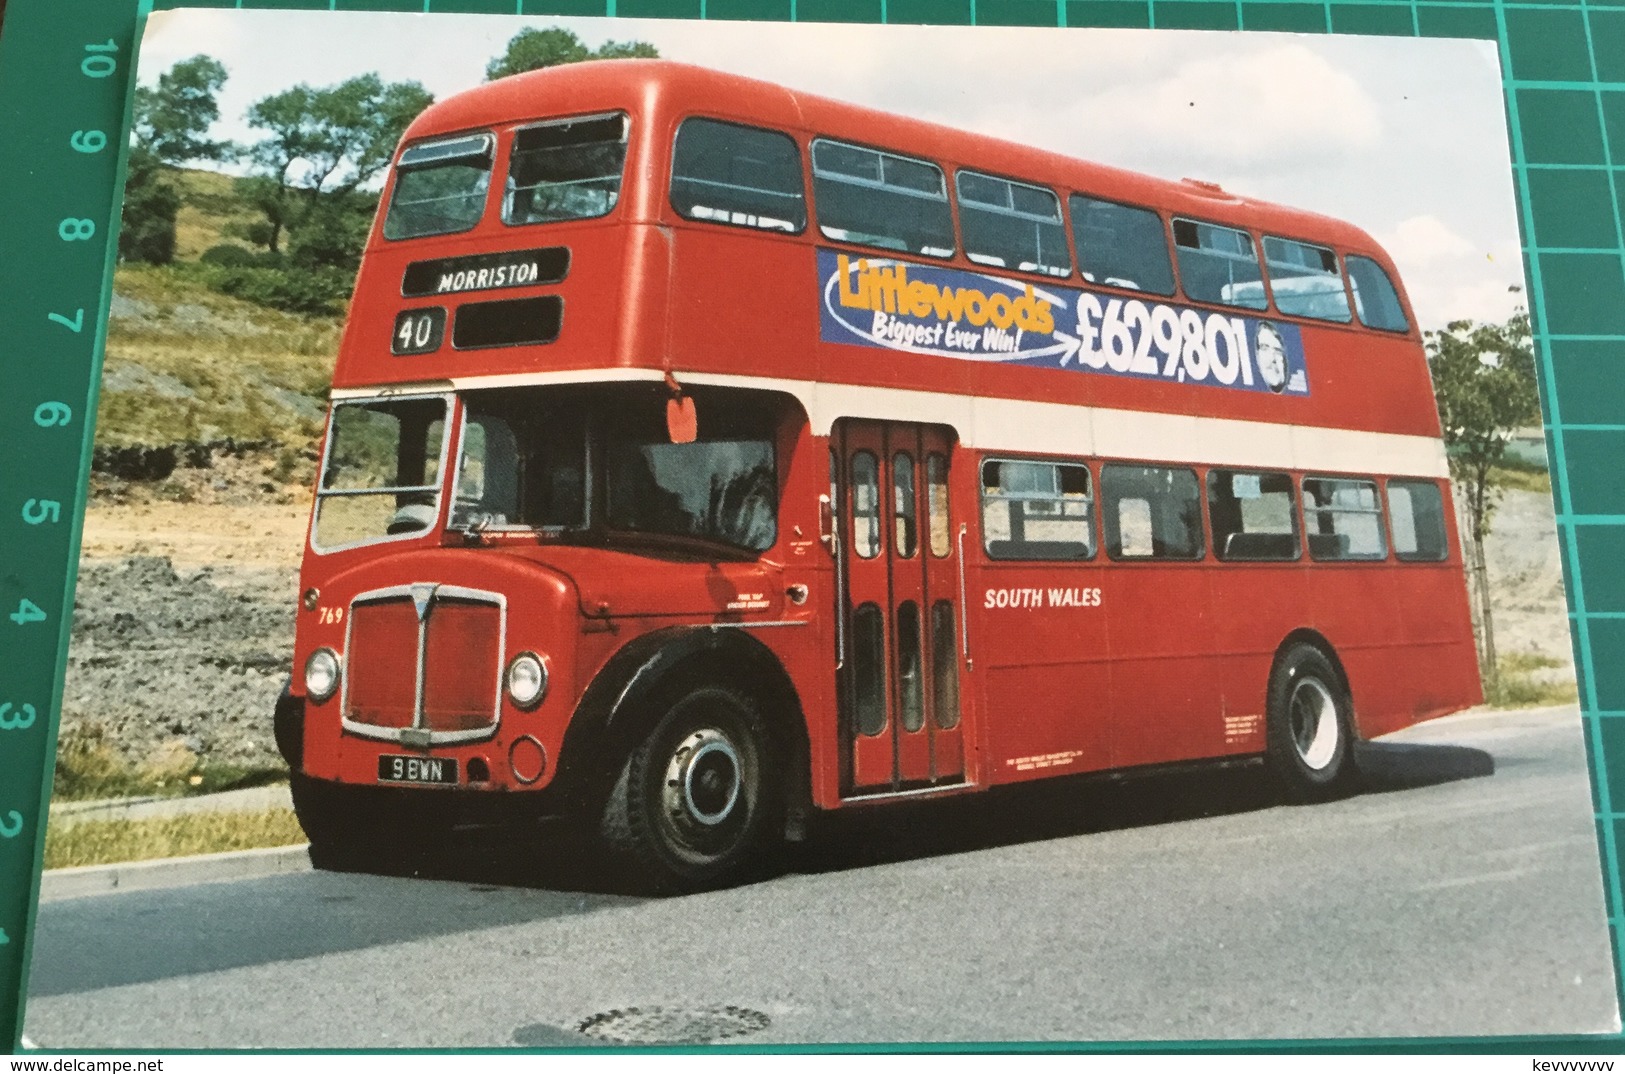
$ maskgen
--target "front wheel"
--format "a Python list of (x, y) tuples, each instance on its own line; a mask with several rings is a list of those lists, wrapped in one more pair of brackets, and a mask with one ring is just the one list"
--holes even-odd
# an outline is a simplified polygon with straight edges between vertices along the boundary
[(629, 877), (637, 886), (662, 891), (694, 891), (738, 881), (759, 864), (772, 824), (776, 764), (761, 716), (750, 697), (723, 686), (702, 686), (683, 691), (655, 706), (661, 713), (644, 739), (632, 750), (606, 803), (601, 828), (604, 838), (627, 866)]
[(1354, 777), (1352, 707), (1339, 675), (1320, 649), (1300, 644), (1289, 650), (1274, 668), (1269, 685), (1266, 758), (1269, 769), (1283, 794), (1293, 801), (1316, 801), (1330, 798), (1346, 790)]

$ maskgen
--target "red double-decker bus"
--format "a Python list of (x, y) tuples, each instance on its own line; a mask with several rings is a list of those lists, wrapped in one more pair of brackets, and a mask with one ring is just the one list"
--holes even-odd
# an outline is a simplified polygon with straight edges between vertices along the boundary
[(1481, 695), (1440, 429), (1421, 341), (1389, 258), (1360, 228), (1189, 181), (1165, 181), (702, 69), (661, 61), (607, 61), (510, 77), (433, 105), (408, 130), (384, 191), (340, 350), (302, 577), (294, 681), (276, 712), (299, 813), (319, 862), (441, 837), (455, 825), (572, 816), (646, 887), (680, 891), (737, 880), (812, 813), (1037, 778), (1195, 761), (1259, 758), (1288, 798), (1325, 798), (1355, 776), (1354, 743), (1477, 703)]

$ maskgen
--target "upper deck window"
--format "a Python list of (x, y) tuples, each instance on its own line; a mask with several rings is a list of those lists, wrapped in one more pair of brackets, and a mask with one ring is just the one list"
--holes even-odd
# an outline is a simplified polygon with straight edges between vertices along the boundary
[(1350, 322), (1351, 314), (1336, 256), (1333, 250), (1265, 235), (1263, 244), (1270, 281), (1277, 308), (1284, 314), (1344, 323)]
[(601, 217), (610, 212), (618, 201), (624, 168), (629, 124), (624, 113), (554, 120), (519, 129), (515, 134), (503, 207), (503, 221), (511, 226)]
[(1262, 273), (1251, 236), (1245, 231), (1192, 220), (1174, 219), (1173, 228), (1181, 279), (1186, 295), (1194, 300), (1255, 309), (1267, 309)]
[(953, 226), (943, 173), (935, 164), (878, 150), (818, 138), (811, 144), (817, 217), (821, 233), (828, 238), (900, 252), (948, 258), (954, 252)]
[(1061, 277), (1070, 275), (1071, 267), (1057, 195), (1047, 189), (969, 171), (959, 171), (955, 177), (966, 256), (977, 263)]
[(799, 152), (794, 141), (785, 134), (702, 118), (685, 119), (675, 141), (670, 197), (674, 208), (687, 218), (774, 231), (801, 232), (806, 222), (805, 192)]
[(1166, 235), (1161, 218), (1153, 211), (1073, 194), (1069, 201), (1072, 217), (1072, 229), (1080, 268), (1086, 280), (1111, 286), (1138, 290), (1165, 296), (1172, 295), (1175, 289)]
[(404, 150), (396, 166), (396, 180), (384, 226), (385, 238), (395, 240), (470, 231), (482, 216), (492, 168), (495, 140), (490, 132), (419, 143)]
[(1396, 289), (1383, 268), (1374, 261), (1351, 253), (1345, 259), (1354, 295), (1357, 313), (1362, 323), (1369, 327), (1398, 332), (1406, 331), (1409, 326)]

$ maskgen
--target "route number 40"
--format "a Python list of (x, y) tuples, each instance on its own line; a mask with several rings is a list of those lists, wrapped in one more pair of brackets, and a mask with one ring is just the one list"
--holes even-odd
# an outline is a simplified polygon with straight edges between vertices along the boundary
[(18, 609), (8, 616), (11, 621), (19, 625), (46, 620), (47, 616), (45, 612), (28, 599), (24, 598), (19, 601)]

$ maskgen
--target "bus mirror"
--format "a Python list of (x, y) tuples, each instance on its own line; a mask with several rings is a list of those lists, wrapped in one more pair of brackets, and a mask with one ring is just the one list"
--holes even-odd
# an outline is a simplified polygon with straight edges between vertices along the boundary
[(680, 394), (668, 398), (666, 411), (668, 435), (670, 442), (674, 444), (685, 444), (694, 442), (697, 437), (697, 413), (692, 397)]

